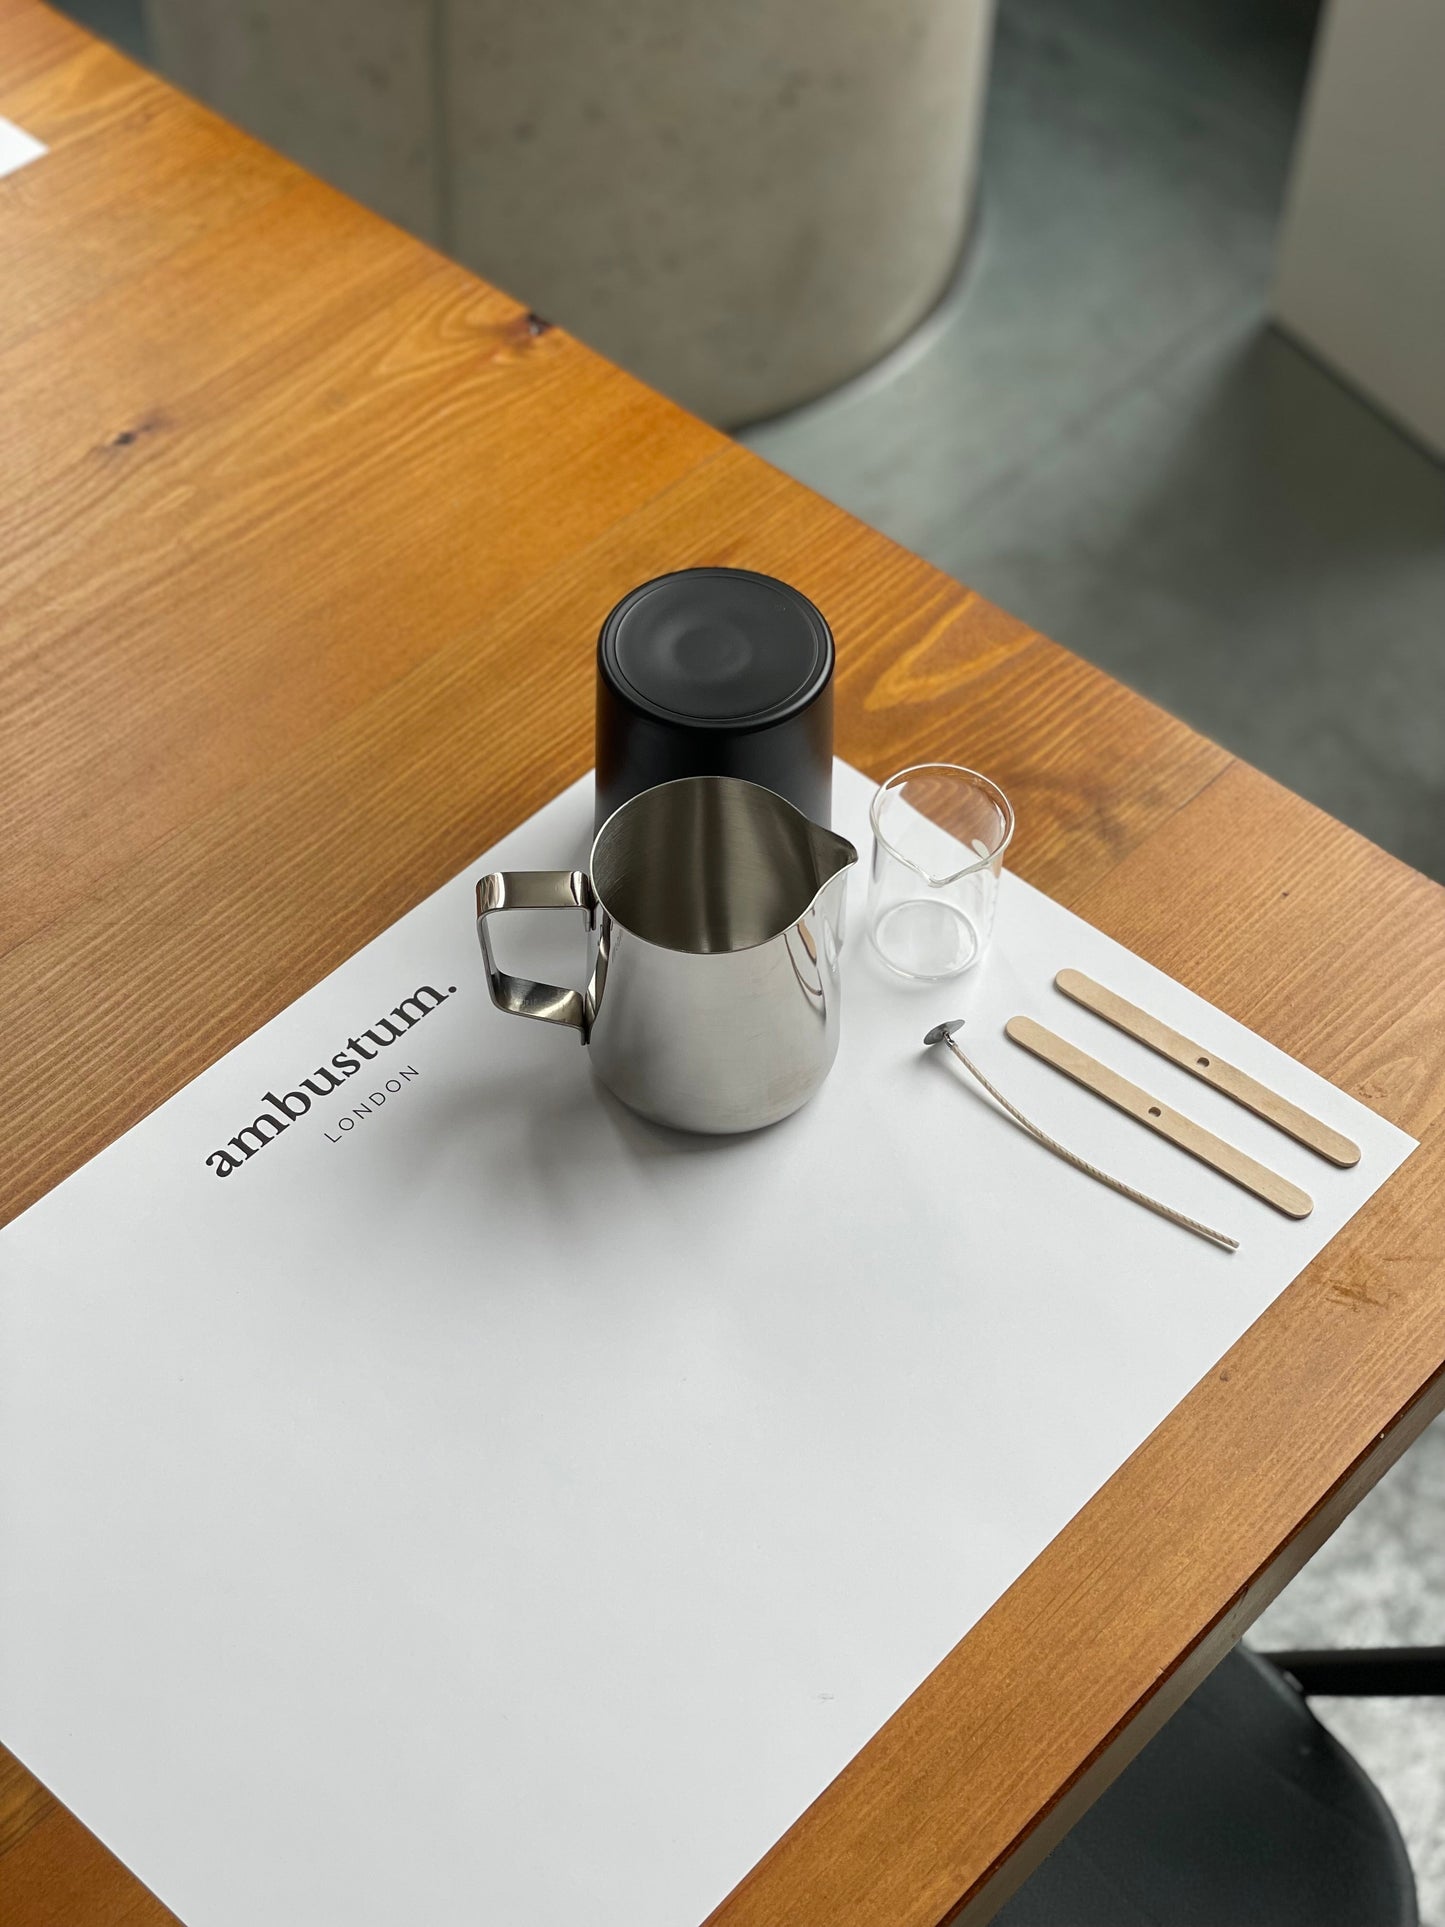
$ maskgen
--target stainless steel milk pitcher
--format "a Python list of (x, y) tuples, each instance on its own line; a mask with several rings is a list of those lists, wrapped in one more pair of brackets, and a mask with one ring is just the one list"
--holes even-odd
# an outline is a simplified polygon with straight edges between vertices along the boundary
[[(773, 791), (730, 777), (688, 777), (639, 793), (611, 815), (595, 837), (587, 871), (493, 872), (477, 884), (477, 925), (492, 999), (500, 1010), (570, 1027), (589, 1049), (593, 1071), (625, 1104), (654, 1121), (703, 1133), (738, 1133), (774, 1123), (804, 1104), (821, 1085), (835, 1058), (839, 1029), (839, 966), (848, 869), (858, 860), (853, 844), (810, 820)], [(532, 982), (497, 969), (488, 928), (489, 918), (513, 908), (579, 909), (588, 921), (591, 975), (585, 992)]]

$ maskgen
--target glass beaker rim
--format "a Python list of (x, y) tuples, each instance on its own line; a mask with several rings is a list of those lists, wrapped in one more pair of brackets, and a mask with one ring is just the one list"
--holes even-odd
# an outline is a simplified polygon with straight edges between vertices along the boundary
[[(1010, 844), (1015, 826), (1014, 812), (1004, 792), (987, 776), (966, 766), (939, 762), (930, 762), (911, 766), (896, 772), (879, 785), (870, 804), (869, 817), (873, 836), (889, 856), (917, 874), (932, 888), (944, 888), (972, 874), (990, 867), (1001, 859)], [(967, 779), (967, 785), (984, 793), (996, 804), (1001, 817), (1001, 833), (984, 854), (940, 877), (931, 873), (901, 849), (883, 830), (880, 823), (880, 807), (885, 797), (908, 779), (932, 772)]]

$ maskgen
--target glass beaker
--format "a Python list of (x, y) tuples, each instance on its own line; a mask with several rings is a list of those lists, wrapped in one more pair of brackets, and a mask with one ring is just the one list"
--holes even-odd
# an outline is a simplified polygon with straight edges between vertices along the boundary
[(981, 958), (991, 934), (1004, 855), (1015, 827), (1012, 809), (1001, 790), (986, 777), (961, 766), (930, 764), (906, 769), (889, 778), (878, 790), (870, 808), (873, 842), (867, 913), (870, 938), (883, 962), (902, 977), (936, 981), (965, 971)]

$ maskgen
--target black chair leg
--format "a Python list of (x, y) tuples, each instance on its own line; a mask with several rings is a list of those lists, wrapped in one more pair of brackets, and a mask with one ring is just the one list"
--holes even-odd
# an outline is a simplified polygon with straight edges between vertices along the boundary
[(1257, 1654), (1292, 1679), (1306, 1696), (1445, 1696), (1445, 1647), (1414, 1647), (1350, 1650), (1302, 1650), (1269, 1652)]

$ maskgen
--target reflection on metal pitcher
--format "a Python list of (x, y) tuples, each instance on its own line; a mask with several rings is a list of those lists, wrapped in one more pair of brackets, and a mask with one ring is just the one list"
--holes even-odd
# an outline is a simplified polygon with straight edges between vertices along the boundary
[[(477, 883), (478, 928), (492, 1000), (504, 1011), (571, 1027), (589, 1049), (594, 1072), (623, 1101), (648, 1118), (682, 1128), (716, 1134), (752, 1130), (784, 1117), (811, 1098), (832, 1065), (838, 1042), (841, 946), (848, 871), (858, 858), (852, 843), (809, 820), (774, 792), (733, 777), (691, 777), (643, 792), (618, 809), (598, 831), (587, 871), (495, 872)], [(512, 907), (580, 909), (591, 933), (591, 973), (585, 992), (536, 983), (497, 969), (487, 919)]]

